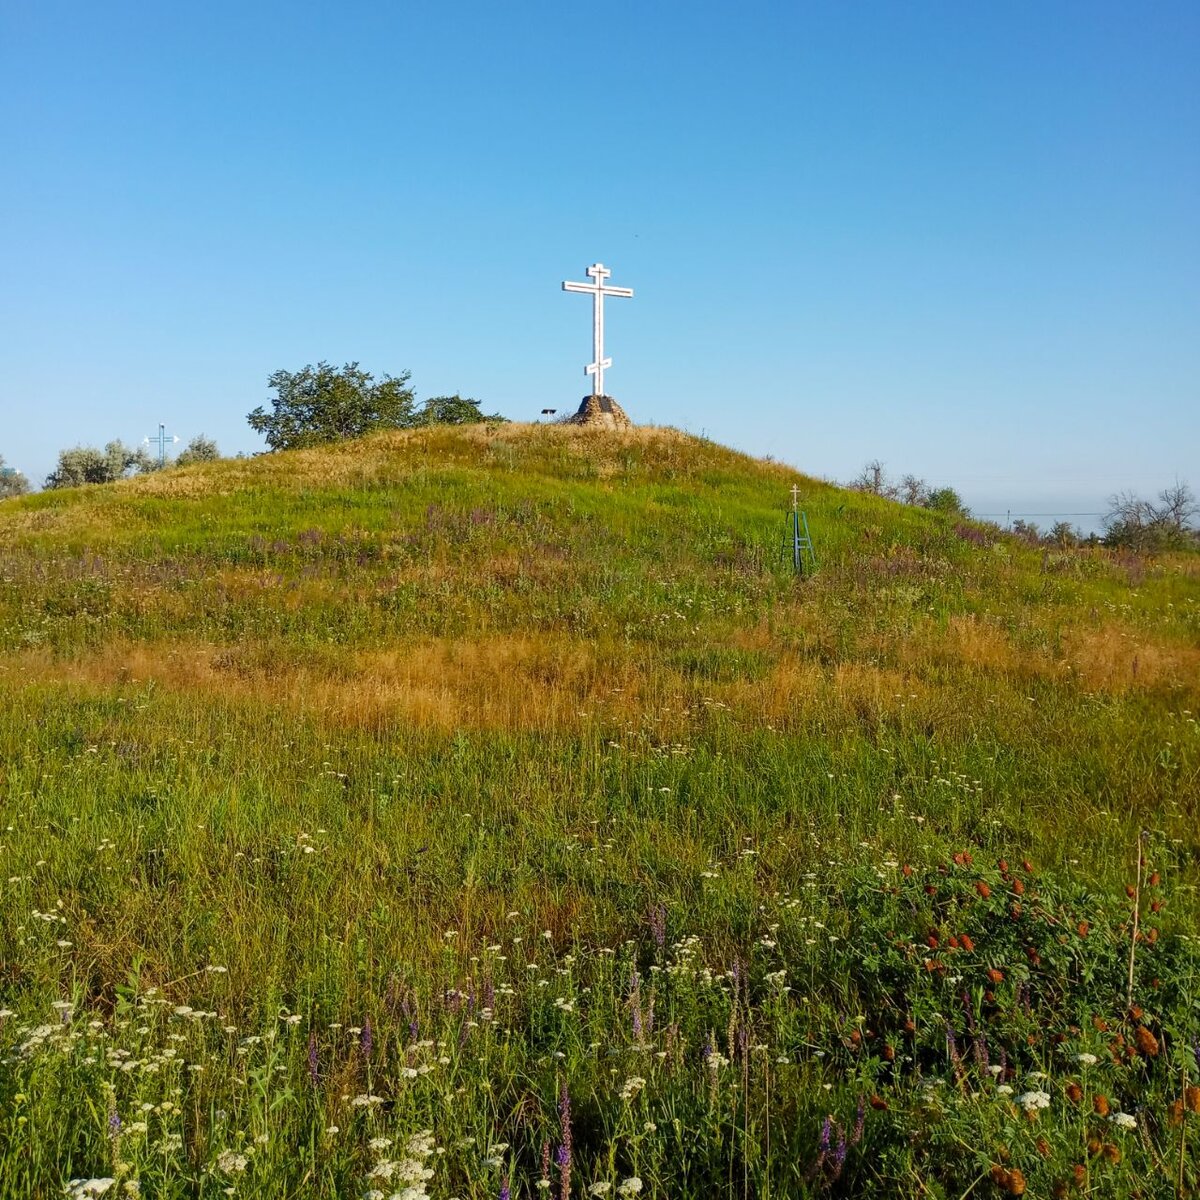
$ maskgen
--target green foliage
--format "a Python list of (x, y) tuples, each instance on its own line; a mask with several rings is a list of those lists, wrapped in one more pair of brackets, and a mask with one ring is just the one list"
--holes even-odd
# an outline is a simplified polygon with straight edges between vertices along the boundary
[(27, 494), (30, 490), (29, 482), (25, 475), (17, 469), (4, 466), (4, 458), (0, 455), (0, 499), (8, 498)]
[(220, 456), (217, 444), (214, 440), (201, 434), (192, 438), (184, 449), (175, 459), (175, 465), (182, 466), (218, 460)]
[(271, 450), (289, 449), (360, 437), (376, 430), (402, 428), (414, 424), (413, 390), (406, 386), (411, 375), (406, 371), (395, 377), (385, 375), (378, 381), (355, 362), (347, 364), (339, 371), (323, 360), (315, 368), (310, 365), (297, 372), (276, 371), (267, 382), (276, 391), (269, 414), (261, 405), (247, 416), (251, 428), (264, 435)]
[(1192, 527), (1198, 508), (1194, 494), (1186, 483), (1178, 482), (1160, 492), (1156, 502), (1144, 500), (1131, 493), (1111, 496), (1109, 512), (1105, 516), (1105, 545), (1139, 551), (1159, 552), (1200, 547), (1200, 534)]
[(74, 487), (86, 484), (110, 483), (134, 473), (149, 472), (158, 469), (158, 464), (143, 447), (134, 448), (127, 446), (119, 440), (113, 440), (102, 449), (81, 446), (61, 451), (55, 469), (46, 477), (45, 488), (52, 489)]
[(930, 491), (924, 502), (924, 507), (947, 515), (964, 517), (970, 515), (957, 492), (952, 487), (942, 487)]
[(480, 409), (481, 401), (470, 398), (464, 398), (456, 393), (452, 396), (433, 397), (424, 401), (418, 420), (418, 424), (443, 424), (454, 425), (487, 422), (495, 423), (507, 421), (501, 414), (483, 414)]

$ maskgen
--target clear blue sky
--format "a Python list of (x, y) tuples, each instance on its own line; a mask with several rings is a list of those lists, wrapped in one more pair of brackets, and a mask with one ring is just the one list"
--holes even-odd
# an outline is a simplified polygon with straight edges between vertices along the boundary
[(269, 398), (266, 376), (322, 359), (411, 376), (420, 397), (459, 390), (518, 420), (578, 404), (591, 351), (589, 301), (559, 290), (598, 258), (637, 296), (608, 305), (609, 389), (638, 421), (676, 425), (831, 478), (851, 477), (869, 457), (959, 488), (978, 511), (1096, 511), (1115, 489), (1155, 490), (1178, 477), (1200, 483), (1200, 3), (606, 3), (9, 3), (0, 12), (0, 455), (40, 480), (63, 445), (144, 437), (162, 420), (183, 439), (203, 430), (229, 452), (260, 448), (244, 414)]

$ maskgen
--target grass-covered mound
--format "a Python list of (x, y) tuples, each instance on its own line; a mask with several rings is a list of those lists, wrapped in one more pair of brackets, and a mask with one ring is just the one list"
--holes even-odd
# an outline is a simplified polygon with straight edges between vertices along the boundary
[[(976, 527), (841, 490), (673, 432), (504, 427), (418, 431), (323, 449), (187, 468), (107, 487), (41, 494), (0, 504), (0, 1181), (3, 1196), (55, 1195), (73, 1178), (137, 1182), (143, 1196), (473, 1196), (629, 1193), (668, 1196), (852, 1194), (1170, 1195), (1197, 1184), (1199, 961), (1200, 574), (1196, 559), (1120, 559), (1101, 551), (1037, 552)], [(800, 483), (822, 570), (801, 584), (778, 553), (790, 485)]]

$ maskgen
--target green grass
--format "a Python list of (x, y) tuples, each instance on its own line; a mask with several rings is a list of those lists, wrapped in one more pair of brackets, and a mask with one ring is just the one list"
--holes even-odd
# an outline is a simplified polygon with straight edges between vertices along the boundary
[[(1190, 556), (1145, 561), (1097, 551), (1043, 552), (946, 518), (857, 495), (668, 431), (597, 437), (564, 428), (429, 431), (170, 472), (115, 486), (41, 494), (0, 505), (0, 1061), (0, 1196), (58, 1196), (71, 1179), (110, 1178), (147, 1196), (386, 1196), (583, 1196), (604, 1183), (662, 1197), (989, 1194), (1174, 1195), (1197, 1190), (1200, 1085), (1200, 813), (1200, 565)], [(800, 482), (822, 569), (801, 583), (778, 554), (790, 485)], [(1095, 1094), (1138, 1124), (1128, 1132), (1093, 1108)], [(1018, 1098), (1044, 1090), (1050, 1107), (1027, 1110)], [(570, 1169), (555, 1163), (570, 1124)]]

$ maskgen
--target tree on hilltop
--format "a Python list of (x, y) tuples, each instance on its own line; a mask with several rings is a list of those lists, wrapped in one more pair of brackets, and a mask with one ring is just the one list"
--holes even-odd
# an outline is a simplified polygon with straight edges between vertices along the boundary
[(271, 450), (291, 449), (359, 437), (376, 430), (408, 427), (414, 424), (414, 391), (407, 386), (411, 374), (406, 371), (395, 377), (385, 375), (378, 381), (355, 362), (346, 364), (340, 371), (323, 361), (296, 372), (280, 370), (271, 375), (267, 384), (276, 391), (269, 412), (261, 405), (246, 417), (252, 429), (264, 435)]
[(481, 401), (473, 398), (465, 398), (456, 393), (452, 396), (442, 396), (429, 398), (423, 402), (422, 410), (418, 417), (418, 423), (423, 425), (440, 424), (470, 424), (486, 422), (506, 422), (506, 418), (499, 414), (482, 414), (481, 409)]
[(969, 517), (970, 513), (956, 490), (950, 487), (932, 488), (922, 479), (906, 473), (897, 484), (890, 478), (882, 462), (877, 459), (866, 464), (859, 476), (846, 485), (849, 489), (955, 516)]
[(23, 495), (30, 491), (29, 481), (25, 475), (15, 468), (5, 466), (3, 456), (0, 456), (0, 499)]
[(102, 451), (95, 447), (78, 446), (60, 452), (56, 467), (46, 478), (45, 487), (49, 489), (79, 486), (85, 484), (109, 483), (136, 473), (143, 473), (157, 470), (159, 465), (142, 447), (132, 448), (117, 440), (109, 442)]
[(180, 466), (190, 465), (195, 463), (213, 461), (220, 457), (217, 442), (201, 434), (192, 438), (184, 449), (175, 459), (175, 465)]

